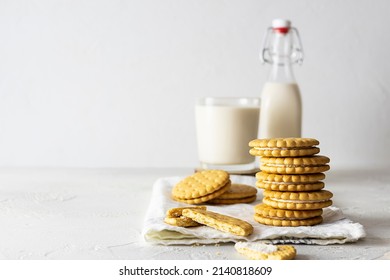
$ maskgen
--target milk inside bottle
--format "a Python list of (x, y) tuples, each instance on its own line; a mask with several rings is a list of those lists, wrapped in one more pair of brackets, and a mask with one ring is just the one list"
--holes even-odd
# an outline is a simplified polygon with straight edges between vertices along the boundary
[(268, 30), (264, 40), (264, 46), (261, 55), (262, 61), (271, 64), (271, 68), (270, 75), (262, 90), (259, 133), (260, 138), (272, 138), (301, 137), (302, 115), (302, 105), (299, 87), (295, 80), (292, 69), (292, 65), (296, 63), (301, 63), (303, 59), (303, 53), (298, 32), (291, 24), (288, 20), (277, 19), (272, 21), (272, 26)]

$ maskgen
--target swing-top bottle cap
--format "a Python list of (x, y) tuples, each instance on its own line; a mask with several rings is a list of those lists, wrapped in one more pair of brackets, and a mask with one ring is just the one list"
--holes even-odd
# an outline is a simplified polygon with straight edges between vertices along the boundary
[(274, 19), (272, 22), (272, 28), (273, 30), (284, 34), (288, 32), (291, 26), (291, 21), (283, 19)]

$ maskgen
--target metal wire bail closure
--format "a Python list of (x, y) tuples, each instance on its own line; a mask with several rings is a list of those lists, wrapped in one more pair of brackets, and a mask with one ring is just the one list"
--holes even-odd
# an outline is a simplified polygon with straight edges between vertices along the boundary
[(272, 64), (272, 58), (269, 52), (269, 41), (270, 35), (272, 32), (273, 31), (272, 27), (269, 27), (263, 37), (262, 44), (262, 51), (261, 51), (259, 56), (262, 63), (268, 63)]
[(298, 30), (294, 27), (291, 28), (292, 34), (293, 50), (291, 55), (292, 63), (298, 63), (300, 66), (303, 62), (304, 58), (304, 54), (302, 45), (300, 37)]

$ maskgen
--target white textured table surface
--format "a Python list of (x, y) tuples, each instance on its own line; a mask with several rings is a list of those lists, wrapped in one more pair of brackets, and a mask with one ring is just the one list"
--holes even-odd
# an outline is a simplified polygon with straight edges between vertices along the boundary
[[(144, 242), (141, 235), (144, 216), (148, 205), (153, 183), (157, 178), (191, 174), (192, 170), (188, 169), (12, 169), (1, 168), (0, 173), (0, 259), (243, 259), (235, 251), (232, 244), (201, 246), (153, 246)], [(390, 259), (390, 170), (362, 170), (332, 170), (327, 173), (326, 188), (334, 193), (334, 205), (342, 209), (347, 217), (364, 225), (368, 237), (355, 243), (325, 246), (305, 245), (295, 245), (298, 252), (297, 259)]]

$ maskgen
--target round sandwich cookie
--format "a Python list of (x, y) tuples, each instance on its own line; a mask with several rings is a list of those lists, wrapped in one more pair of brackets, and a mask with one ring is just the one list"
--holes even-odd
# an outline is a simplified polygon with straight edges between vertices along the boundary
[(284, 219), (280, 219), (266, 217), (256, 214), (254, 216), (255, 221), (256, 221), (261, 224), (272, 226), (294, 227), (303, 226), (311, 226), (316, 225), (322, 223), (323, 219), (322, 216), (319, 216), (311, 218), (299, 220), (298, 219), (294, 220)]
[(228, 190), (231, 184), (228, 172), (221, 170), (207, 170), (195, 173), (185, 178), (176, 184), (172, 189), (172, 198), (177, 201), (186, 203), (191, 204), (199, 204), (208, 201), (221, 195)]
[(305, 157), (260, 157), (260, 169), (265, 172), (269, 173), (284, 174), (306, 174), (319, 173), (324, 172), (330, 169), (328, 164), (330, 160), (328, 157), (324, 156), (316, 155), (317, 156)]
[(323, 211), (322, 209), (308, 210), (289, 210), (273, 208), (265, 204), (262, 203), (255, 206), (254, 209), (255, 214), (259, 215), (266, 218), (274, 219), (297, 220), (302, 220), (317, 217), (322, 215)]
[(242, 198), (251, 197), (257, 194), (257, 189), (254, 187), (244, 184), (239, 184), (233, 183), (227, 191), (217, 198), (220, 199), (237, 199)]
[(207, 203), (214, 204), (227, 204), (246, 203), (250, 203), (256, 200), (257, 196), (257, 189), (254, 187), (248, 185), (242, 184), (231, 184), (230, 188), (225, 192), (221, 195), (207, 202)]
[(290, 260), (295, 258), (296, 254), (296, 250), (294, 246), (290, 245), (276, 245), (268, 244), (261, 242), (240, 242), (235, 243), (235, 249), (242, 255), (252, 260)]
[(284, 191), (313, 191), (322, 189), (326, 185), (319, 180), (323, 180), (325, 177), (324, 173), (305, 174), (301, 175), (277, 174), (272, 174), (264, 172), (259, 172), (255, 174), (257, 179), (256, 186), (265, 190)]
[(324, 190), (317, 191), (311, 192), (284, 192), (264, 190), (263, 195), (263, 203), (271, 207), (275, 208), (291, 210), (308, 210), (319, 209), (327, 207), (333, 204), (331, 199), (333, 195), (330, 191)]
[(316, 145), (319, 145), (319, 141), (315, 139), (311, 138), (272, 138), (270, 139), (256, 139), (249, 142), (250, 149), (249, 153), (254, 156), (277, 157), (290, 157), (309, 156), (317, 154), (321, 151)]
[(227, 191), (230, 186), (230, 181), (227, 182), (222, 188), (218, 189), (218, 190), (206, 195), (194, 198), (186, 199), (181, 199), (174, 196), (171, 197), (176, 201), (188, 204), (200, 204), (205, 203), (221, 195), (225, 192)]
[(207, 201), (208, 204), (221, 205), (225, 205), (243, 203), (250, 203), (254, 202), (257, 198), (257, 197), (255, 194), (254, 196), (242, 198), (230, 199), (221, 199), (218, 197), (211, 200)]

